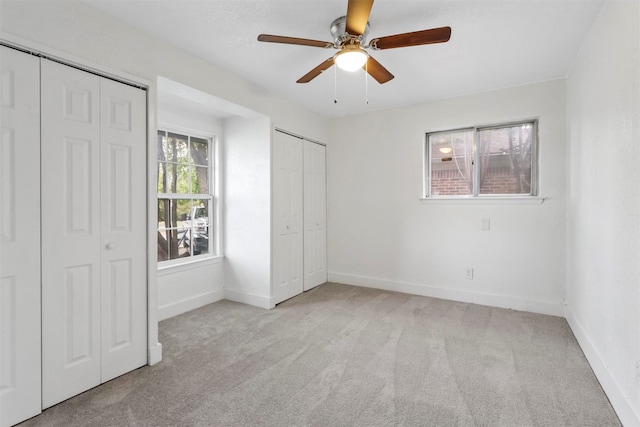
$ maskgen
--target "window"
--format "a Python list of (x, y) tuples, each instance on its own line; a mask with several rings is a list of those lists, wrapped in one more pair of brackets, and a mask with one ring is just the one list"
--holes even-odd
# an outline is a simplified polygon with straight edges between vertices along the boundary
[(425, 151), (425, 198), (494, 196), (537, 196), (537, 121), (528, 121), (519, 123), (427, 133)]
[(158, 174), (157, 185), (158, 193), (158, 262), (215, 254), (213, 222), (214, 203), (212, 163), (212, 138), (205, 138), (181, 134), (160, 130), (157, 136)]

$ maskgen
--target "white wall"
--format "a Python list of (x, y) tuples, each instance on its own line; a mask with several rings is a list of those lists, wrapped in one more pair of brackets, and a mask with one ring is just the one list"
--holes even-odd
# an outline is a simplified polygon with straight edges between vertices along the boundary
[[(185, 265), (173, 266), (164, 266), (159, 269), (157, 281), (158, 297), (158, 314), (159, 320), (163, 320), (210, 303), (224, 299), (224, 260), (220, 257), (215, 259), (199, 260)], [(190, 111), (171, 105), (158, 103), (157, 116), (158, 127), (164, 129), (178, 130), (204, 136), (216, 137), (220, 140), (223, 132), (222, 121), (214, 116), (200, 112)]]
[[(562, 315), (564, 275), (565, 135), (565, 82), (560, 80), (448, 99), (430, 103), (332, 120), (328, 153), (328, 227), (329, 279), (333, 281), (558, 315)], [(423, 141), (426, 131), (453, 129), (466, 126), (500, 123), (539, 117), (540, 195), (546, 198), (543, 204), (493, 204), (476, 200), (460, 204), (421, 202)], [(474, 268), (473, 281), (463, 278), (466, 267)], [(481, 231), (483, 218), (490, 219), (490, 231)]]
[(202, 135), (216, 136), (219, 138), (222, 136), (223, 128), (222, 120), (214, 115), (196, 111), (186, 110), (185, 108), (177, 107), (175, 105), (158, 102), (157, 107), (157, 119), (158, 127), (168, 126), (177, 127), (186, 131), (190, 131), (197, 132)]
[(271, 244), (271, 124), (268, 118), (249, 119), (241, 118), (231, 118), (224, 121), (224, 143), (222, 153), (225, 180), (223, 209), (224, 215), (225, 297), (232, 300), (271, 309)]
[(567, 318), (598, 377), (625, 426), (640, 426), (640, 340), (640, 168), (637, 163), (640, 158), (640, 4), (636, 1), (604, 2), (601, 12), (584, 43), (568, 79), (567, 114), (569, 145), (568, 167), (569, 175), (567, 214)]
[(163, 320), (217, 301), (224, 299), (224, 265), (222, 256), (192, 263), (159, 269), (157, 282), (158, 290), (158, 320)]

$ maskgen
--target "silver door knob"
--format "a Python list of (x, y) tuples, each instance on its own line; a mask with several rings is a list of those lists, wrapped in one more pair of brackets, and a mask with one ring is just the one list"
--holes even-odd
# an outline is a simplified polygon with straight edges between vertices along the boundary
[(110, 250), (115, 248), (115, 244), (113, 243), (109, 243), (107, 244), (106, 245), (106, 249)]

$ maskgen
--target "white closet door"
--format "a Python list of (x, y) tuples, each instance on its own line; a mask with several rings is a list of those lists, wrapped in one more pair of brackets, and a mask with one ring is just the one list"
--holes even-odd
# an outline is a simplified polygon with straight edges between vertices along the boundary
[(308, 290), (327, 281), (326, 232), (326, 164), (325, 156), (326, 148), (321, 145), (304, 140), (304, 291)]
[(43, 408), (48, 407), (90, 388), (100, 384), (101, 344), (100, 329), (101, 325), (100, 308), (101, 285), (100, 162), (100, 77), (47, 60), (42, 60), (42, 261), (43, 275), (42, 282)]
[(144, 91), (43, 59), (42, 72), (43, 232), (42, 236), (43, 296), (43, 406), (48, 407), (146, 363), (146, 161), (146, 99)]
[(102, 295), (101, 299), (102, 317), (102, 368), (101, 381), (104, 382), (144, 365), (146, 361), (146, 328), (147, 324), (146, 297), (146, 143), (146, 93), (142, 90), (105, 79), (101, 80), (101, 176)]
[(276, 304), (303, 292), (303, 179), (302, 140), (281, 132), (275, 131), (272, 156), (273, 155), (273, 258), (272, 262), (273, 274), (273, 284), (272, 295)]
[(0, 426), (9, 426), (38, 414), (41, 408), (41, 382), (40, 279), (40, 126), (39, 60), (35, 57), (0, 45), (0, 101), (1, 105), (0, 168)]

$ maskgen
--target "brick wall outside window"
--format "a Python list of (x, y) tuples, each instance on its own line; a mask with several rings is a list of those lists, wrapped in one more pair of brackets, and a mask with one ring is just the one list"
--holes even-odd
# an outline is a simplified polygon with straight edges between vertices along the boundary
[[(431, 182), (432, 194), (440, 196), (455, 195), (471, 195), (471, 190), (468, 183), (462, 178), (457, 170), (439, 170), (432, 173)], [(512, 171), (508, 166), (501, 168), (490, 168), (485, 175), (481, 188), (480, 194), (512, 194), (516, 192), (516, 181)]]

